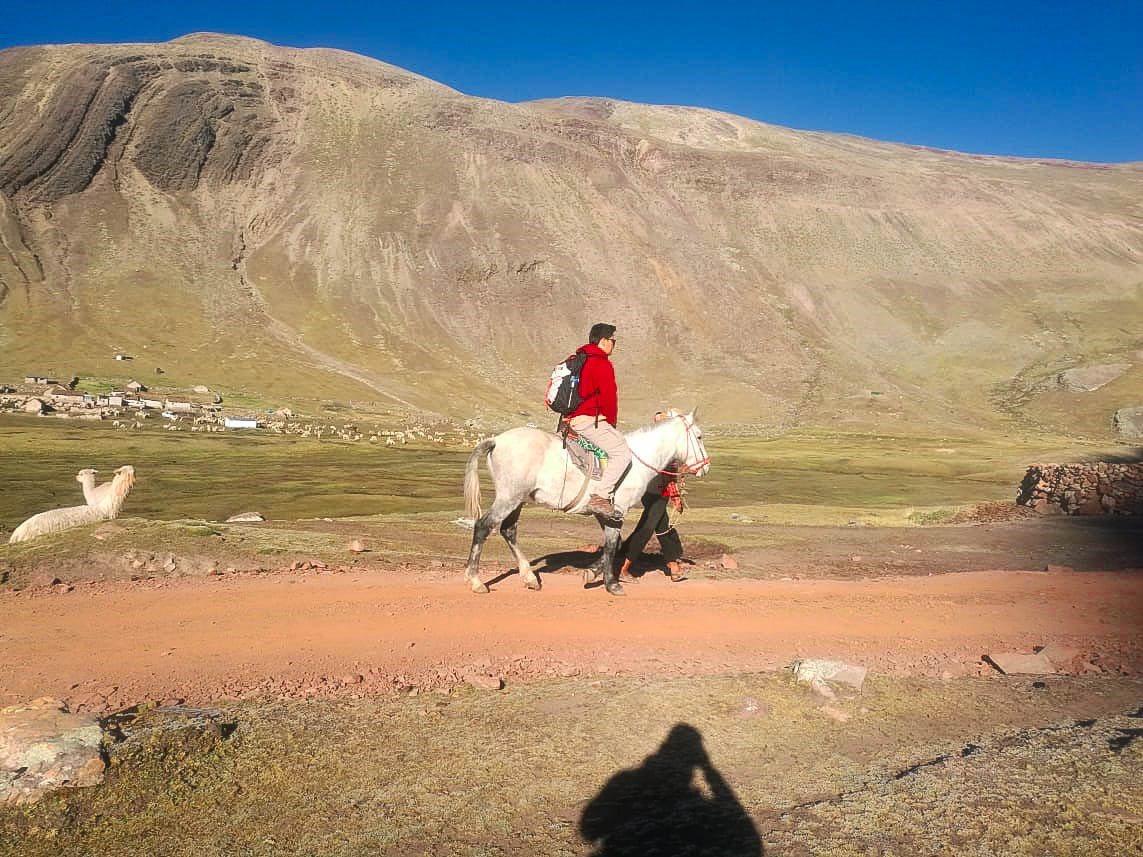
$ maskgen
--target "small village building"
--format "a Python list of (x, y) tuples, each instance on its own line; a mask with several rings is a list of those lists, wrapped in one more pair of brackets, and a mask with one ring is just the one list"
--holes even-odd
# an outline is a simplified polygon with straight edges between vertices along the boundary
[(193, 409), (191, 403), (187, 402), (175, 401), (167, 400), (165, 403), (166, 410), (176, 413), (191, 413)]
[(156, 400), (144, 399), (143, 402), (144, 407), (150, 409), (162, 409), (163, 405), (162, 401)]
[(59, 381), (43, 376), (25, 376), (23, 380), (25, 385), (55, 385), (60, 383)]
[(226, 417), (224, 420), (224, 427), (230, 429), (230, 428), (239, 429), (255, 429), (259, 428), (257, 420), (253, 419), (243, 418)]
[(130, 392), (146, 392), (147, 390), (146, 386), (135, 380), (131, 380), (126, 386), (126, 390)]

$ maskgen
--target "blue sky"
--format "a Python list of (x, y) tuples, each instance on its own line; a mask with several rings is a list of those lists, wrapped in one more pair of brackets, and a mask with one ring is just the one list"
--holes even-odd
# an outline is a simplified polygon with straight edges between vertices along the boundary
[(338, 47), (387, 61), (471, 94), (512, 101), (567, 95), (595, 95), (642, 102), (705, 106), (795, 128), (831, 131), (972, 152), (1101, 161), (1143, 161), (1143, 0), (934, 2), (807, 2), (571, 4), (519, 3), (350, 3), (339, 0), (317, 3), (260, 0), (186, 3), (0, 0), (0, 45), (81, 42), (162, 41), (197, 30), (250, 35), (283, 45)]

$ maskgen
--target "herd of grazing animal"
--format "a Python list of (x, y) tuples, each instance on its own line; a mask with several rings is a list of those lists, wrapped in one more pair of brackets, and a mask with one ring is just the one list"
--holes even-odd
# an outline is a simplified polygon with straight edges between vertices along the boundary
[(84, 469), (77, 474), (76, 479), (81, 484), (86, 504), (50, 510), (36, 514), (19, 525), (12, 533), (8, 543), (24, 542), (44, 534), (62, 531), (74, 527), (116, 518), (136, 481), (135, 471), (132, 466), (126, 465), (115, 470), (111, 481), (96, 485), (96, 470)]

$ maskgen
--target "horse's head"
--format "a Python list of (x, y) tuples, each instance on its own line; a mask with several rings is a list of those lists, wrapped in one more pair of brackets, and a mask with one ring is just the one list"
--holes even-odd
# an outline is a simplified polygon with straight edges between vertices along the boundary
[(680, 414), (672, 417), (670, 421), (678, 426), (676, 460), (681, 463), (680, 470), (688, 474), (698, 477), (705, 476), (710, 468), (709, 458), (704, 445), (702, 430), (696, 419), (697, 408), (688, 414)]

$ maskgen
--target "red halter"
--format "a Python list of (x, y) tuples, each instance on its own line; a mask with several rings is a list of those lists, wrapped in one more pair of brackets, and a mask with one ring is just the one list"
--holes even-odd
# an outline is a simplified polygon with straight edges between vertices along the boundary
[[(695, 474), (710, 463), (709, 458), (696, 459), (695, 462), (677, 472), (659, 469), (645, 462), (635, 451), (631, 450), (632, 456), (642, 464), (658, 474), (679, 478)], [(696, 454), (701, 448), (697, 440), (692, 436), (692, 426), (687, 421), (685, 416), (680, 415), (687, 433), (689, 454), (693, 444)]]

